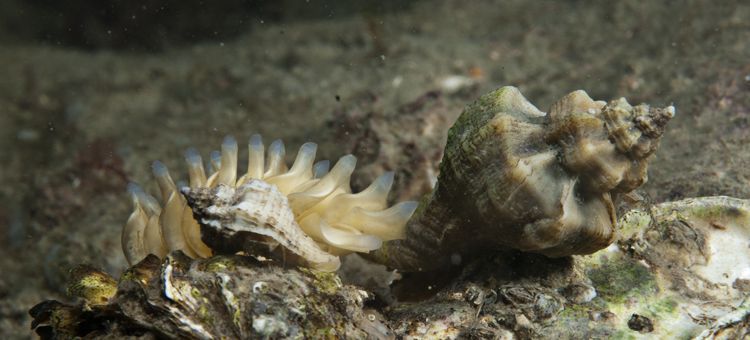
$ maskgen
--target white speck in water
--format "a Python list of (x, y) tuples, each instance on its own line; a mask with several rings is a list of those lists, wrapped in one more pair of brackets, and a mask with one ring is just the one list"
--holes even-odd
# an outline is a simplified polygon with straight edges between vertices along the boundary
[(469, 86), (473, 85), (475, 81), (471, 78), (460, 75), (450, 75), (443, 78), (439, 81), (439, 85), (442, 90), (447, 93), (454, 93), (460, 90)]
[(397, 88), (401, 85), (403, 81), (403, 77), (401, 76), (397, 76), (393, 78), (392, 82), (392, 86), (396, 88)]

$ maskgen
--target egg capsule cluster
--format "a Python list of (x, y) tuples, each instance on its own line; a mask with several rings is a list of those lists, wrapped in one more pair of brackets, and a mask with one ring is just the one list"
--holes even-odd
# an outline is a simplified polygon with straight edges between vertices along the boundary
[[(416, 208), (416, 202), (401, 202), (391, 207), (387, 207), (387, 197), (393, 182), (393, 173), (387, 173), (376, 179), (369, 187), (358, 193), (352, 193), (349, 180), (356, 165), (356, 158), (351, 155), (344, 156), (330, 169), (328, 160), (315, 163), (316, 143), (306, 143), (302, 145), (291, 168), (286, 166), (284, 144), (278, 139), (266, 149), (259, 135), (254, 135), (249, 139), (247, 172), (238, 178), (238, 144), (232, 136), (226, 137), (220, 151), (211, 152), (210, 175), (206, 174), (202, 158), (195, 149), (188, 149), (185, 155), (189, 177), (187, 187), (179, 189), (163, 164), (157, 160), (153, 165), (153, 173), (161, 192), (162, 203), (133, 183), (128, 186), (135, 208), (122, 231), (122, 249), (129, 263), (135, 264), (151, 253), (162, 258), (169, 252), (179, 250), (194, 258), (210, 257), (213, 252), (201, 239), (201, 227), (182, 192), (194, 189), (226, 187), (239, 189), (247, 185), (258, 186), (258, 180), (284, 195), (294, 220), (288, 228), (298, 228), (313, 240), (320, 250), (334, 256), (355, 252), (368, 252), (380, 247), (384, 241), (404, 238), (406, 223)], [(265, 202), (256, 197), (253, 202), (244, 202), (243, 210), (251, 210)], [(275, 240), (279, 244), (296, 244), (281, 240)], [(275, 233), (276, 237), (287, 237), (285, 233)]]

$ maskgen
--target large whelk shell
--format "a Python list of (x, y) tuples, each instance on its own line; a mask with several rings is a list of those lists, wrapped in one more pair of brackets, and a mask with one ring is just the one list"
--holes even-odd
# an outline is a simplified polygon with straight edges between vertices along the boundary
[(407, 239), (388, 242), (372, 257), (393, 267), (405, 270), (426, 270), (439, 268), (466, 256), (491, 247), (509, 248), (538, 253), (553, 257), (591, 253), (607, 246), (614, 240), (615, 211), (613, 202), (617, 194), (631, 191), (645, 182), (648, 161), (656, 149), (665, 125), (675, 112), (673, 107), (658, 109), (644, 105), (630, 106), (624, 98), (610, 102), (594, 101), (583, 91), (576, 91), (564, 97), (552, 106), (548, 115), (542, 112), (524, 98), (516, 87), (504, 87), (482, 97), (464, 111), (450, 131), (436, 187), (407, 225)]
[(231, 252), (243, 249), (256, 253), (269, 250), (253, 247), (258, 245), (272, 248), (280, 246), (279, 251), (289, 251), (288, 258), (292, 263), (300, 261), (313, 268), (326, 271), (336, 270), (340, 264), (339, 258), (321, 249), (311, 237), (304, 233), (296, 221), (287, 197), (273, 185), (261, 180), (253, 179), (237, 188), (221, 185), (214, 188), (184, 188), (183, 193), (187, 198), (197, 219), (203, 227), (203, 239), (209, 247), (220, 253)]

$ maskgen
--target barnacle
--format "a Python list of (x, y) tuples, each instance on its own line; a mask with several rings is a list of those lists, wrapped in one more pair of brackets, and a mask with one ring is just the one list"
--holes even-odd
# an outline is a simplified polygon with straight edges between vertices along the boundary
[(203, 258), (211, 256), (215, 250), (232, 253), (243, 250), (245, 245), (226, 244), (234, 241), (227, 239), (206, 238), (206, 233), (231, 237), (238, 233), (254, 235), (246, 241), (264, 244), (272, 248), (280, 245), (303, 263), (322, 270), (335, 270), (339, 265), (338, 255), (354, 252), (367, 252), (379, 248), (383, 241), (404, 238), (404, 225), (416, 208), (416, 202), (402, 202), (388, 208), (386, 200), (393, 181), (393, 173), (387, 173), (378, 178), (367, 189), (353, 194), (348, 182), (357, 162), (353, 155), (345, 155), (329, 170), (329, 161), (314, 162), (317, 144), (307, 143), (302, 145), (291, 168), (285, 164), (285, 149), (281, 140), (273, 141), (266, 154), (260, 135), (253, 135), (249, 141), (247, 174), (237, 177), (238, 147), (236, 140), (230, 136), (225, 139), (219, 152), (212, 153), (211, 166), (213, 173), (207, 176), (200, 155), (192, 148), (185, 155), (189, 176), (189, 186), (178, 189), (165, 166), (156, 160), (153, 165), (153, 173), (161, 192), (162, 204), (135, 184), (129, 186), (135, 208), (122, 231), (122, 247), (128, 262), (133, 264), (152, 254), (163, 258), (168, 252), (180, 250), (192, 258)]
[(540, 111), (514, 87), (503, 87), (484, 96), (464, 111), (450, 130), (436, 186), (407, 225), (407, 238), (387, 243), (371, 257), (400, 270), (428, 270), (443, 267), (484, 249), (496, 247), (538, 253), (551, 257), (591, 253), (610, 245), (614, 241), (616, 216), (613, 202), (618, 194), (630, 192), (647, 181), (647, 164), (657, 148), (666, 124), (675, 113), (674, 107), (654, 108), (644, 104), (632, 106), (623, 98), (609, 102), (592, 100), (584, 91), (572, 92), (555, 103), (547, 113)]

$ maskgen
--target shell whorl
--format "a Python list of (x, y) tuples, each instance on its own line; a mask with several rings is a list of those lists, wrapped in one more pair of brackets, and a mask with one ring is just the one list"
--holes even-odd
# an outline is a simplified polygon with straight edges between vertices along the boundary
[[(179, 190), (163, 164), (155, 162), (153, 168), (162, 196), (163, 206), (133, 183), (129, 187), (135, 207), (122, 232), (123, 250), (129, 263), (133, 264), (151, 254), (163, 257), (169, 252), (179, 250), (191, 257), (209, 257), (215, 252), (232, 253), (246, 249), (246, 245), (237, 242), (236, 234), (241, 233), (243, 240), (264, 244), (272, 248), (280, 245), (298, 258), (300, 262), (322, 270), (336, 270), (339, 264), (338, 255), (354, 252), (367, 252), (379, 248), (383, 242), (404, 237), (404, 226), (416, 207), (416, 202), (402, 202), (388, 208), (386, 201), (393, 179), (393, 173), (387, 173), (376, 179), (367, 189), (353, 194), (348, 182), (356, 164), (356, 158), (351, 155), (343, 156), (329, 172), (328, 160), (315, 163), (316, 143), (303, 144), (291, 168), (284, 162), (285, 148), (280, 140), (274, 141), (266, 152), (259, 134), (249, 140), (247, 174), (237, 176), (238, 148), (234, 138), (226, 137), (221, 152), (214, 152), (211, 161), (213, 173), (207, 177), (200, 155), (192, 148), (187, 151), (185, 157), (188, 167), (189, 185)], [(206, 243), (206, 233), (213, 235)]]
[(624, 97), (609, 103), (601, 112), (609, 136), (620, 152), (628, 155), (634, 159), (642, 159), (647, 157), (657, 150), (659, 140), (665, 129), (667, 122), (676, 114), (673, 106), (662, 108), (652, 108), (648, 105), (642, 104), (632, 107)]
[(623, 99), (610, 102), (594, 101), (583, 91), (576, 91), (557, 101), (546, 115), (527, 101), (515, 87), (503, 87), (480, 98), (464, 111), (450, 130), (437, 184), (433, 191), (421, 204), (414, 217), (407, 223), (407, 239), (388, 242), (371, 257), (392, 267), (407, 271), (432, 270), (488, 248), (497, 247), (539, 253), (552, 257), (592, 253), (609, 245), (614, 239), (615, 212), (613, 198), (615, 194), (631, 191), (645, 182), (648, 161), (656, 148), (666, 123), (674, 115), (674, 108), (652, 109), (645, 105), (632, 107)]

